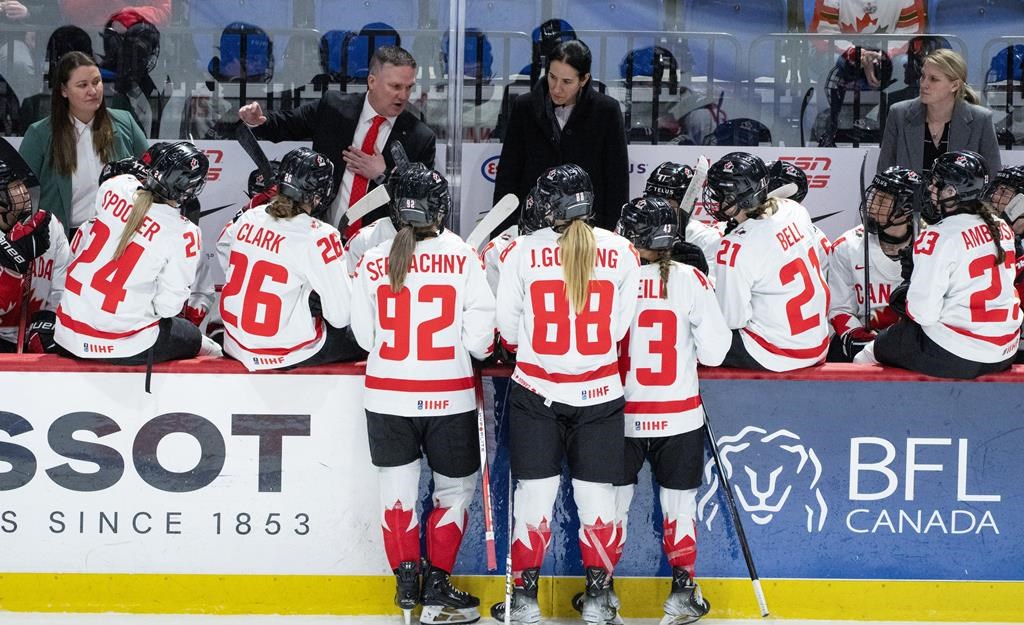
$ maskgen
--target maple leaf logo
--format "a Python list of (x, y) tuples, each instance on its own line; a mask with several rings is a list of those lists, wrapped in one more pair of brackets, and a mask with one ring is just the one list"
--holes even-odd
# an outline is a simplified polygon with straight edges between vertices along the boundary
[(846, 33), (855, 33), (864, 32), (868, 27), (872, 26), (877, 27), (878, 23), (878, 20), (873, 18), (870, 15), (866, 14), (860, 18), (856, 18), (855, 24), (849, 24), (844, 22), (840, 24), (841, 32)]

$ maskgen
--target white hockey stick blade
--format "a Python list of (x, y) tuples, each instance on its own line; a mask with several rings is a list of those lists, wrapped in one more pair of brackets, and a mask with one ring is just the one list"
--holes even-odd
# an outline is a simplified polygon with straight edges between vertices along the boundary
[(509, 193), (502, 197), (479, 222), (465, 240), (473, 249), (478, 250), (493, 230), (499, 226), (519, 205), (519, 199), (513, 194)]
[(389, 202), (391, 199), (385, 187), (382, 184), (367, 192), (365, 196), (348, 208), (345, 214), (349, 224), (351, 224), (362, 218), (375, 209)]
[(769, 198), (782, 198), (786, 199), (791, 197), (798, 192), (798, 186), (794, 183), (787, 183), (769, 192), (767, 196)]
[(710, 164), (707, 158), (703, 155), (698, 157), (693, 177), (679, 205), (679, 209), (687, 215), (691, 215), (694, 209), (697, 200), (704, 186)]

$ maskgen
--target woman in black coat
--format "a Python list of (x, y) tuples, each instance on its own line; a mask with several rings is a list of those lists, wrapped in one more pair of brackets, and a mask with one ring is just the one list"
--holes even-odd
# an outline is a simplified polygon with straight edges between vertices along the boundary
[[(618, 221), (621, 206), (629, 200), (628, 185), (629, 163), (622, 115), (617, 101), (594, 90), (590, 79), (591, 55), (589, 48), (578, 39), (561, 43), (547, 60), (546, 76), (530, 93), (518, 97), (513, 104), (498, 166), (494, 192), (494, 203), (509, 192), (515, 194), (522, 203), (540, 175), (550, 167), (571, 163), (579, 164), (590, 176), (594, 189), (594, 221), (597, 226), (611, 230)], [(518, 209), (495, 233), (500, 232), (518, 220)]]

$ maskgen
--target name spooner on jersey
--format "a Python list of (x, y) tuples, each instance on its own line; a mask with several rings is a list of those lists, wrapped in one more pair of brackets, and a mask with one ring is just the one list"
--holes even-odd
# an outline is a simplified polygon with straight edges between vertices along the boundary
[[(413, 254), (410, 262), (409, 273), (433, 273), (464, 274), (466, 257), (462, 255), (429, 253)], [(388, 257), (383, 257), (366, 263), (366, 269), (371, 280), (376, 280), (382, 277), (386, 277), (388, 273)]]
[[(124, 223), (127, 223), (134, 204), (122, 197), (112, 190), (107, 190), (104, 194), (102, 209), (108, 211)], [(151, 216), (145, 216), (136, 233), (142, 236), (146, 239), (152, 241), (154, 236), (160, 231), (160, 226)]]

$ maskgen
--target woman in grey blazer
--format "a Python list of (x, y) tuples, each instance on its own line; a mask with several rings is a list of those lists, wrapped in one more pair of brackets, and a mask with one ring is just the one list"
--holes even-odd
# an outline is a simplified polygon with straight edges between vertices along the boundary
[(980, 153), (987, 163), (989, 174), (993, 175), (1001, 169), (1000, 155), (991, 111), (981, 106), (979, 96), (966, 82), (966, 63), (958, 53), (948, 49), (938, 49), (926, 56), (921, 70), (920, 97), (894, 104), (889, 110), (876, 170), (881, 171), (895, 165), (912, 169), (918, 172), (931, 168), (934, 159), (943, 153), (961, 150), (970, 150)]

